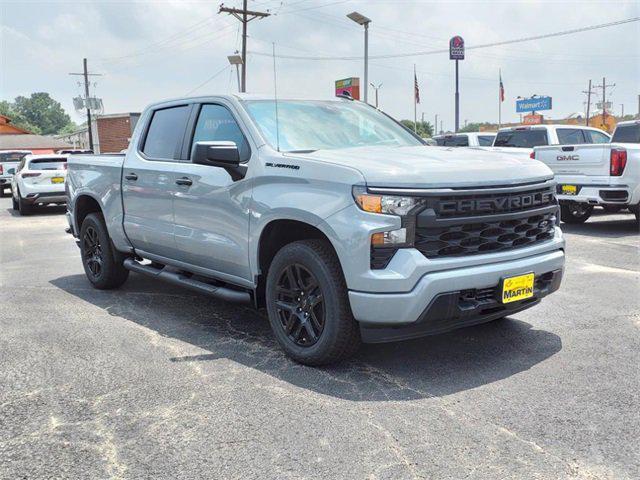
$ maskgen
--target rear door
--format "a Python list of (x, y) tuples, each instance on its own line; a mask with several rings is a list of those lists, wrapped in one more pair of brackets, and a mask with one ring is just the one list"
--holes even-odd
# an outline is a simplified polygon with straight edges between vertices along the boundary
[[(177, 186), (174, 199), (175, 237), (180, 256), (175, 259), (212, 271), (224, 273), (220, 277), (230, 276), (229, 281), (240, 279), (251, 280), (248, 261), (249, 216), (248, 209), (251, 193), (249, 179), (234, 180), (224, 168), (188, 163), (179, 163), (174, 173), (174, 181), (183, 184)], [(247, 137), (236, 120), (230, 106), (220, 103), (208, 103), (198, 107), (193, 113), (194, 126), (192, 135), (188, 136), (188, 155), (192, 154), (195, 143), (199, 141), (233, 141), (238, 146), (241, 162), (249, 162), (252, 153)]]
[(124, 212), (124, 230), (135, 249), (157, 256), (173, 259), (177, 254), (174, 236), (173, 197), (176, 192), (176, 186), (173, 180), (173, 172), (177, 164), (181, 159), (184, 134), (192, 108), (192, 104), (180, 104), (157, 109), (148, 114), (150, 119), (138, 145), (130, 148), (126, 156), (122, 174), (122, 181)]

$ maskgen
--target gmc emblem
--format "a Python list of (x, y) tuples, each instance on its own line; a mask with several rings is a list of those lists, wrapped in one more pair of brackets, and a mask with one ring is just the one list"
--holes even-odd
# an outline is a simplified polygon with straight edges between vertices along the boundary
[(490, 213), (502, 212), (508, 210), (546, 205), (553, 204), (554, 196), (552, 192), (538, 192), (536, 193), (524, 194), (482, 199), (472, 199), (446, 200), (438, 202), (438, 213), (449, 214)]
[(558, 155), (557, 157), (557, 161), (578, 161), (579, 159), (579, 155)]

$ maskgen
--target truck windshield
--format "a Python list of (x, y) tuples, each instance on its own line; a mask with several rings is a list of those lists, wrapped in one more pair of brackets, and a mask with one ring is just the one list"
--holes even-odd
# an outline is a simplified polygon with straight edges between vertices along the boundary
[(614, 133), (611, 143), (640, 143), (640, 122), (635, 124), (627, 125), (617, 127)]
[(500, 147), (528, 148), (532, 148), (536, 146), (544, 146), (548, 145), (547, 135), (545, 130), (539, 129), (528, 129), (524, 130), (512, 130), (499, 132), (496, 137), (493, 146)]
[(276, 115), (275, 102), (271, 100), (251, 100), (244, 102), (249, 113), (271, 146), (275, 147), (279, 144), (281, 151), (313, 151), (323, 149), (340, 149), (354, 147), (379, 145), (392, 146), (415, 146), (424, 145), (421, 141), (393, 120), (373, 108), (358, 102), (346, 101), (298, 101), (288, 100), (278, 101), (278, 126), (276, 126)]

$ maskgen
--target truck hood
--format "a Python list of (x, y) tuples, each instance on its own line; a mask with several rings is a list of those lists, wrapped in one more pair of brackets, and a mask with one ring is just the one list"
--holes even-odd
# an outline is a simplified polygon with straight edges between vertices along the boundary
[(426, 146), (404, 147), (379, 147), (375, 146), (335, 150), (320, 150), (307, 154), (296, 154), (296, 157), (305, 158), (351, 167), (360, 171), (369, 186), (385, 187), (428, 188), (505, 185), (547, 180), (553, 177), (553, 173), (545, 164), (521, 155), (471, 149)]

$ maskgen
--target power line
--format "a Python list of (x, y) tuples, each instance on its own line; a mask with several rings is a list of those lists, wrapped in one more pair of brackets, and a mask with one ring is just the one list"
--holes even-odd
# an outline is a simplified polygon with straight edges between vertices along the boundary
[(186, 93), (185, 96), (187, 96), (199, 89), (214, 79), (222, 73), (227, 69), (231, 67), (231, 65), (226, 65), (226, 66), (207, 79), (196, 87)]
[[(615, 26), (640, 21), (640, 17), (635, 17), (622, 20), (557, 32), (547, 34), (525, 37), (503, 41), (476, 45), (466, 46), (467, 50), (487, 48), (498, 46), (562, 36)], [(449, 52), (448, 48), (435, 50), (416, 52), (379, 55), (371, 55), (369, 59), (382, 59), (421, 56), (445, 53)], [(359, 60), (363, 57), (357, 56), (343, 56), (339, 57), (329, 56), (315, 56), (315, 57), (291, 55), (279, 55), (279, 58), (286, 59), (319, 61), (336, 60)], [(271, 54), (264, 52), (250, 52), (255, 55), (270, 56)]]

